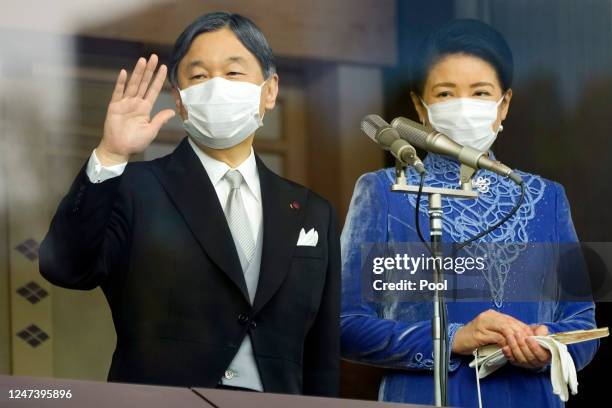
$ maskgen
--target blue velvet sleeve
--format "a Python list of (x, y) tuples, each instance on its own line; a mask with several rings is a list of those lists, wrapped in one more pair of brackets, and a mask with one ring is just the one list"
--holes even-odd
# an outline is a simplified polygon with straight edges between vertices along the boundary
[[(595, 316), (595, 306), (593, 302), (578, 302), (560, 301), (556, 304), (553, 322), (543, 322), (548, 328), (550, 333), (562, 332), (576, 330), (584, 330), (591, 329), (596, 327)], [(557, 194), (556, 195), (556, 216), (557, 220), (556, 231), (558, 240), (561, 244), (566, 243), (578, 242), (578, 238), (572, 220), (570, 207), (563, 187), (555, 182)], [(584, 368), (593, 358), (599, 346), (599, 340), (593, 340), (567, 346), (578, 370)]]
[[(362, 176), (357, 182), (341, 237), (342, 280), (341, 339), (343, 357), (350, 360), (390, 368), (433, 370), (431, 320), (408, 322), (386, 319), (379, 305), (363, 301), (361, 294), (361, 244), (387, 242), (388, 238), (388, 217), (389, 213), (388, 188), (375, 173), (369, 173)], [(449, 324), (449, 344), (451, 344), (455, 334), (461, 324)], [(460, 358), (452, 356), (449, 366), (451, 372), (461, 364)]]

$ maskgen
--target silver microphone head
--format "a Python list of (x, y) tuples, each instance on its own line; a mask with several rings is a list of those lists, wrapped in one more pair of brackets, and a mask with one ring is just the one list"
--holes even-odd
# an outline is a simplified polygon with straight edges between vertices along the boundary
[(426, 142), (427, 135), (433, 132), (433, 129), (427, 127), (419, 123), (403, 117), (397, 117), (391, 122), (391, 126), (397, 129), (403, 139), (420, 148), (427, 149)]
[(377, 138), (377, 134), (379, 130), (385, 127), (391, 126), (383, 119), (379, 115), (371, 114), (364, 117), (361, 123), (361, 130), (369, 137), (374, 141), (378, 142)]
[(465, 148), (448, 137), (438, 132), (432, 128), (411, 120), (404, 117), (399, 117), (392, 120), (392, 125), (399, 133), (401, 138), (420, 148), (430, 152), (446, 155), (457, 158), (462, 152), (465, 154), (468, 150), (473, 151), (474, 155), (474, 163), (465, 163), (473, 167), (476, 162), (478, 157), (484, 153), (471, 148)]
[(361, 123), (361, 127), (362, 131), (385, 150), (389, 151), (401, 162), (415, 167), (419, 173), (424, 173), (425, 169), (421, 161), (418, 157), (414, 148), (410, 143), (401, 137), (399, 131), (394, 128), (382, 118), (377, 115), (372, 114), (365, 116)]
[(390, 150), (391, 147), (394, 141), (401, 139), (399, 132), (395, 129), (381, 117), (374, 114), (372, 114), (365, 116), (361, 123), (361, 130), (385, 150)]

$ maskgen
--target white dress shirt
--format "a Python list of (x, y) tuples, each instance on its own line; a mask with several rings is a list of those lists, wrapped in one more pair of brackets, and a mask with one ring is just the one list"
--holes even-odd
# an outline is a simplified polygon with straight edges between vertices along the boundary
[[(254, 242), (257, 242), (262, 220), (262, 208), (260, 182), (253, 149), (251, 147), (251, 152), (247, 159), (234, 169), (240, 171), (244, 179), (244, 183), (240, 187), (242, 197)], [(215, 159), (203, 152), (189, 137), (188, 140), (205, 169), (214, 187), (224, 212), (225, 212), (230, 191), (230, 183), (223, 177), (232, 168), (225, 163)]]
[(108, 166), (103, 166), (97, 157), (95, 149), (89, 159), (87, 166), (86, 172), (90, 181), (93, 183), (100, 183), (111, 178), (116, 177), (122, 174), (128, 162), (121, 163), (116, 165)]

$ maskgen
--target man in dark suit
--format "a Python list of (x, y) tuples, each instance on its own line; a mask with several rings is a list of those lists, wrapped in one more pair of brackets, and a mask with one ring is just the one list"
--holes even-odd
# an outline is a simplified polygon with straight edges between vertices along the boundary
[(127, 163), (129, 156), (144, 150), (175, 112), (167, 109), (148, 117), (168, 72), (162, 64), (156, 74), (157, 56), (139, 59), (129, 80), (126, 70), (120, 71), (105, 120), (103, 137), (60, 204), (40, 249), (40, 272), (47, 280), (62, 287), (86, 290), (101, 286), (110, 306), (118, 339), (108, 377), (108, 381), (231, 388), (271, 392), (336, 396), (338, 391), (339, 347), (339, 245), (334, 211), (328, 202), (306, 188), (282, 178), (270, 171), (253, 152), (252, 141), (266, 109), (273, 109), (279, 86), (272, 53), (263, 35), (251, 21), (237, 14), (213, 13), (198, 18), (178, 38), (171, 57), (170, 76), (178, 109), (188, 134), (170, 155), (152, 161)]

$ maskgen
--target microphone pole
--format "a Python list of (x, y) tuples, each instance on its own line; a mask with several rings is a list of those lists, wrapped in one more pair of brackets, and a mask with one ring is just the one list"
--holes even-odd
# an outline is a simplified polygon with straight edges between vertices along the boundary
[[(413, 146), (401, 136), (401, 132), (391, 126), (378, 115), (368, 115), (361, 121), (361, 130), (384, 149), (391, 152), (396, 159), (396, 184), (392, 187), (392, 191), (407, 192), (409, 187), (406, 183), (404, 165), (412, 165), (421, 176), (421, 184), (418, 190), (410, 192), (418, 192), (416, 214), (418, 226), (419, 203), (423, 187), (425, 169)], [(443, 279), (442, 272), (438, 267), (438, 262), (434, 262), (433, 279), (435, 283), (433, 298), (432, 334), (434, 365), (434, 397), (436, 406), (447, 406), (448, 356), (448, 326), (446, 320), (446, 311), (445, 300), (438, 288)], [(476, 198), (474, 191), (464, 192), (458, 190), (448, 189), (426, 188), (425, 191), (429, 193), (429, 205), (430, 235), (431, 247), (423, 239), (423, 242), (434, 258), (442, 258), (442, 230), (443, 215), (441, 199), (442, 194), (463, 197)]]
[[(432, 332), (434, 359), (434, 397), (436, 406), (447, 406), (448, 358), (448, 327), (446, 317), (446, 311), (445, 298), (441, 294), (438, 288), (443, 281), (442, 271), (438, 267), (437, 262), (434, 262), (434, 269), (433, 273), (435, 285), (433, 300)], [(442, 195), (439, 193), (429, 193), (429, 206), (428, 211), (430, 223), (430, 233), (431, 249), (432, 255), (436, 258), (442, 258), (442, 238), (443, 224)]]

